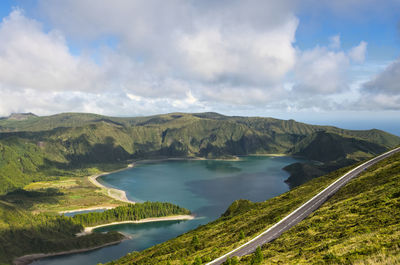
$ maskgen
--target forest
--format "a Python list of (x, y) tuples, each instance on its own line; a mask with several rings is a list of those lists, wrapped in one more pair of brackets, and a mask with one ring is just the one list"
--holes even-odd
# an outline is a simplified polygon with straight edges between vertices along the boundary
[(133, 220), (139, 220), (147, 218), (158, 217), (162, 217), (176, 215), (188, 215), (192, 213), (189, 210), (173, 204), (165, 202), (146, 202), (142, 203), (128, 204), (124, 206), (120, 206), (113, 209), (107, 210), (103, 212), (94, 212), (83, 214), (74, 215), (73, 219), (76, 223), (80, 224), (86, 227), (90, 226), (94, 226), (113, 222)]

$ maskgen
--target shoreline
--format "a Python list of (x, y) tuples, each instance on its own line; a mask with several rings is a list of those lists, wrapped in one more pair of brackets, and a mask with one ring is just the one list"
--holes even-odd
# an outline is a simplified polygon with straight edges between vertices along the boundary
[[(106, 172), (94, 175), (88, 177), (88, 180), (94, 185), (102, 189), (106, 190), (107, 194), (109, 197), (122, 202), (135, 204), (135, 202), (128, 199), (125, 191), (119, 189), (108, 187), (102, 184), (97, 181), (97, 178), (103, 176), (122, 171), (135, 167), (135, 163), (131, 163), (125, 168), (109, 172)], [(107, 208), (107, 207), (96, 206), (96, 207), (101, 208)], [(88, 210), (86, 209), (80, 209), (83, 210)]]
[[(87, 248), (80, 249), (76, 249), (51, 253), (40, 253), (30, 254), (15, 258), (13, 261), (13, 265), (27, 265), (31, 263), (36, 260), (49, 257), (81, 253), (102, 248), (104, 247), (118, 244), (126, 240), (131, 239), (131, 237), (124, 235), (125, 237), (120, 240), (107, 243), (98, 246)], [(191, 220), (196, 217), (193, 215), (177, 215), (171, 216), (148, 218), (134, 221), (126, 221), (114, 222), (100, 225), (92, 227), (85, 227), (84, 231), (80, 233), (76, 234), (76, 236), (83, 236), (92, 233), (94, 229), (114, 225), (121, 224), (136, 223), (134, 224), (153, 222), (167, 221), (182, 220)]]
[(84, 208), (72, 210), (59, 211), (58, 213), (61, 214), (76, 212), (86, 211), (99, 210), (104, 210), (102, 209), (106, 210), (113, 209), (116, 207), (114, 206), (97, 206), (99, 207), (94, 207)]
[[(96, 175), (88, 176), (88, 179), (93, 185), (106, 191), (106, 195), (111, 198), (125, 203), (131, 203), (133, 204), (137, 202), (128, 199), (125, 191), (119, 189), (108, 187), (104, 185), (97, 181), (97, 178), (103, 176), (122, 171), (127, 170), (141, 164), (146, 164), (162, 162), (167, 161), (191, 161), (189, 160), (198, 161), (208, 161), (206, 160), (215, 161), (219, 161), (236, 162), (242, 160), (240, 156), (235, 156), (232, 158), (219, 158), (211, 159), (213, 158), (193, 157), (180, 157), (148, 159), (138, 160), (134, 161), (126, 166), (127, 167), (112, 171), (108, 172), (104, 172)], [(99, 205), (100, 206), (95, 206), (86, 208), (82, 208), (74, 210), (59, 211), (60, 214), (74, 212), (82, 211), (86, 211), (101, 209), (106, 209), (106, 210), (114, 208), (118, 206), (111, 206), (107, 205), (103, 206)], [(246, 156), (264, 156), (279, 157), (288, 156), (285, 154), (274, 154), (249, 154)]]
[(65, 251), (50, 253), (42, 253), (30, 254), (15, 258), (13, 261), (13, 265), (27, 265), (31, 263), (36, 260), (49, 257), (65, 255), (80, 253), (98, 249), (108, 246), (115, 245), (120, 243), (131, 238), (124, 236), (124, 238), (120, 240), (107, 243), (97, 246), (88, 248), (80, 249), (76, 249)]
[(245, 156), (254, 156), (269, 157), (267, 156), (272, 157), (283, 157), (290, 156), (290, 155), (282, 153), (273, 153), (269, 154), (249, 154)]
[(147, 218), (138, 220), (124, 221), (115, 222), (104, 224), (99, 225), (91, 227), (85, 227), (83, 231), (75, 235), (78, 236), (83, 236), (92, 233), (94, 229), (98, 229), (97, 228), (109, 226), (121, 224), (136, 224), (152, 222), (170, 221), (181, 220), (192, 220), (196, 217), (193, 215), (174, 215), (176, 216), (171, 216), (157, 217)]
[[(114, 173), (130, 169), (140, 164), (145, 164), (161, 162), (168, 161), (183, 161), (188, 160), (188, 161), (192, 160), (199, 161), (211, 160), (220, 161), (231, 161), (233, 162), (242, 160), (237, 156), (233, 157), (235, 158), (223, 159), (224, 158), (218, 159), (212, 159), (197, 157), (182, 157), (168, 158), (150, 159), (138, 160), (131, 163), (127, 165), (127, 167), (120, 169), (108, 172), (104, 172), (96, 175), (88, 176), (88, 180), (94, 185), (102, 189), (106, 190), (107, 196), (114, 199), (122, 202), (135, 204), (136, 202), (128, 199), (125, 191), (119, 189), (108, 187), (104, 185), (97, 181), (97, 178)], [(90, 210), (101, 209), (111, 209), (116, 207), (104, 206), (105, 207), (99, 206), (93, 206), (95, 207), (84, 208), (73, 210), (63, 211), (59, 212), (60, 214), (70, 212)]]

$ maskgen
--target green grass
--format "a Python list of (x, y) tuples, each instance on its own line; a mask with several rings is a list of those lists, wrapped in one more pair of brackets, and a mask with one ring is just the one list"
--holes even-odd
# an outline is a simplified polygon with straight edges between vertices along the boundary
[(23, 191), (19, 192), (11, 192), (6, 195), (0, 196), (0, 199), (14, 204), (21, 208), (35, 213), (46, 212), (55, 212), (94, 207), (115, 207), (125, 204), (109, 197), (108, 197), (106, 191), (95, 186), (89, 182), (87, 178), (77, 177), (62, 177), (58, 180), (34, 182), (25, 187), (25, 191), (40, 193), (44, 193), (50, 189), (58, 192), (49, 197), (39, 197), (33, 198), (30, 194)]
[[(108, 117), (94, 114), (66, 113), (45, 117), (30, 117), (24, 120), (0, 119), (0, 204), (2, 208), (0, 213), (1, 253), (12, 253), (0, 256), (0, 260), (22, 253), (42, 250), (53, 251), (59, 249), (81, 247), (80, 242), (71, 236), (79, 227), (48, 213), (102, 205), (118, 206), (122, 204), (107, 197), (103, 190), (94, 187), (83, 177), (101, 172), (123, 168), (128, 160), (169, 157), (197, 157), (222, 158), (237, 155), (276, 153), (294, 153), (314, 159), (320, 156), (320, 148), (324, 147), (324, 153), (332, 153), (333, 157), (320, 157), (330, 171), (344, 162), (354, 163), (400, 144), (400, 138), (378, 130), (352, 131), (326, 126), (318, 126), (269, 118), (229, 117), (214, 113), (202, 113), (196, 114), (174, 113), (147, 117), (127, 118)], [(122, 264), (133, 261), (144, 264), (164, 263), (181, 264), (183, 260), (200, 262), (214, 258), (232, 249), (271, 225), (319, 191), (347, 169), (343, 169), (310, 182), (278, 197), (262, 203), (253, 203), (246, 201), (235, 202), (222, 218), (171, 241), (121, 260)], [(82, 240), (84, 246), (94, 244), (94, 237)], [(99, 242), (110, 240), (114, 235), (109, 238), (97, 235)]]
[(189, 210), (180, 207), (169, 203), (151, 202), (140, 203), (121, 206), (99, 213), (92, 213), (80, 214), (73, 217), (66, 217), (62, 215), (47, 213), (33, 214), (29, 211), (23, 209), (21, 205), (25, 206), (29, 204), (52, 200), (59, 195), (58, 191), (49, 187), (46, 191), (18, 191), (13, 194), (3, 196), (0, 200), (0, 264), (10, 264), (14, 258), (28, 254), (41, 253), (51, 253), (76, 249), (95, 247), (106, 243), (118, 241), (124, 236), (116, 232), (110, 232), (106, 234), (100, 233), (94, 233), (76, 238), (75, 234), (82, 231), (84, 226), (92, 226), (117, 221), (138, 220), (146, 218), (161, 217), (175, 215), (191, 214)]
[(82, 248), (88, 248), (101, 245), (105, 243), (117, 241), (123, 238), (121, 234), (113, 232), (114, 233), (100, 234), (96, 233), (78, 238), (74, 235), (82, 230), (82, 225), (67, 217), (57, 215), (45, 214), (32, 214), (11, 203), (0, 200), (0, 264), (11, 264), (14, 258), (28, 254), (39, 253), (50, 253)]
[[(212, 113), (189, 114), (175, 113), (147, 117), (125, 118), (108, 117), (94, 114), (68, 113), (44, 117), (31, 117), (24, 120), (16, 120), (4, 119), (0, 120), (0, 195), (35, 181), (56, 179), (62, 176), (81, 176), (88, 175), (86, 171), (95, 168), (104, 171), (104, 164), (121, 166), (125, 161), (153, 158), (184, 157), (228, 158), (237, 155), (277, 153), (294, 154), (319, 160), (325, 163), (345, 159), (354, 163), (400, 144), (400, 138), (379, 130), (353, 131), (326, 126), (315, 126), (288, 120), (288, 121), (269, 118), (245, 117), (230, 117)], [(342, 163), (337, 163), (337, 167), (345, 165)]]
[[(204, 262), (218, 257), (228, 252), (238, 246), (244, 243), (275, 223), (330, 184), (330, 183), (350, 169), (352, 167), (348, 167), (319, 178), (313, 180), (288, 192), (264, 202), (256, 203), (245, 200), (235, 201), (220, 218), (215, 221), (182, 235), (176, 238), (138, 253), (136, 252), (130, 254), (110, 264), (167, 264), (168, 261), (172, 264), (184, 264), (184, 262), (193, 263), (196, 257), (200, 258)], [(198, 244), (192, 244), (194, 236), (198, 238)]]
[[(361, 176), (353, 180), (336, 194), (318, 210), (298, 225), (294, 227), (273, 242), (265, 245), (262, 250), (266, 261), (262, 264), (321, 264), (325, 263), (332, 264), (399, 264), (400, 258), (400, 154), (396, 154), (372, 167)], [(243, 258), (241, 264), (247, 264), (251, 258)]]
[[(260, 264), (397, 264), (400, 259), (400, 153), (380, 162), (366, 171), (359, 177), (353, 180), (330, 199), (317, 211), (274, 241), (263, 246), (262, 251), (263, 260)], [(140, 252), (134, 252), (110, 264), (186, 264), (193, 264), (197, 260), (203, 264), (227, 252), (244, 243), (282, 218), (352, 167), (348, 167), (319, 178), (314, 179), (278, 197), (259, 203), (253, 203), (249, 201), (237, 201), (233, 203), (222, 217), (215, 221), (161, 244)], [(252, 264), (255, 258), (254, 254), (240, 259), (240, 264)], [(193, 244), (194, 237), (197, 243)]]

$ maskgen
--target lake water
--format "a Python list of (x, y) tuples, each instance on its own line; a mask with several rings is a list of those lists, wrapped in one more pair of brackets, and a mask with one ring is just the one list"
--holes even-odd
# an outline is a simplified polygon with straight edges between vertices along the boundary
[(132, 240), (127, 240), (117, 245), (111, 246), (88, 252), (43, 259), (32, 263), (38, 265), (52, 264), (63, 265), (71, 264), (78, 265), (86, 265), (102, 263), (117, 259), (133, 251), (139, 251), (163, 242), (218, 218), (235, 199), (248, 199), (254, 201), (263, 201), (288, 191), (289, 187), (283, 182), (289, 175), (281, 169), (289, 164), (300, 161), (291, 157), (249, 156), (242, 157), (240, 161), (193, 160), (185, 161), (168, 161), (138, 165), (131, 169), (104, 176), (98, 179), (103, 185), (125, 190), (129, 199), (137, 202), (150, 201), (167, 201), (190, 209), (196, 216), (195, 220), (183, 221), (168, 221), (138, 224), (127, 224), (104, 227), (95, 230), (101, 232), (115, 230), (131, 236)]
[(70, 217), (74, 216), (78, 214), (83, 214), (93, 212), (103, 212), (108, 209), (95, 209), (93, 210), (86, 210), (76, 211), (64, 213), (65, 216), (69, 216)]

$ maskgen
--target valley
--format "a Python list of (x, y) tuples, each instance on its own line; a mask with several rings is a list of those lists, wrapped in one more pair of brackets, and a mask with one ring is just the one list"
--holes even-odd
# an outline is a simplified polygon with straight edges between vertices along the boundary
[[(139, 246), (133, 246), (130, 239), (115, 246), (103, 248), (115, 252), (115, 259), (133, 250), (143, 250), (177, 236), (201, 225), (212, 226), (224, 220), (229, 224), (226, 216), (235, 203), (228, 207), (236, 199), (246, 199), (256, 202), (240, 201), (237, 207), (249, 209), (267, 199), (273, 200), (285, 195), (289, 188), (294, 192), (304, 183), (313, 183), (314, 179), (343, 167), (348, 167), (391, 149), (400, 144), (400, 138), (379, 130), (353, 131), (327, 126), (318, 126), (269, 118), (231, 117), (213, 113), (199, 113), (195, 114), (175, 113), (148, 117), (126, 118), (107, 117), (93, 114), (67, 113), (44, 117), (31, 115), (0, 120), (0, 177), (3, 218), (2, 232), (5, 236), (12, 231), (22, 229), (42, 231), (39, 224), (43, 218), (56, 221), (58, 213), (97, 208), (107, 209), (122, 206), (128, 202), (159, 201), (171, 202), (187, 208), (194, 212), (198, 217), (190, 221), (170, 221), (158, 224), (153, 238)], [(211, 253), (197, 246), (194, 250), (200, 250), (205, 261), (225, 252), (256, 233), (319, 190), (316, 186), (304, 196), (279, 209), (280, 214), (266, 222), (255, 221), (251, 232), (243, 229), (243, 240), (235, 241), (230, 235), (220, 242), (216, 238), (211, 248), (219, 250)], [(57, 247), (59, 251), (98, 245), (120, 240), (122, 235), (118, 233), (132, 226), (126, 224), (95, 229), (95, 231), (109, 231), (110, 235), (94, 233), (87, 237), (100, 237), (88, 245), (73, 243), (67, 247)], [(175, 189), (168, 191), (167, 179), (159, 178), (168, 172), (167, 168), (151, 173), (139, 173), (144, 169), (155, 169), (168, 165), (182, 167), (171, 174)], [(15, 228), (13, 224), (11, 209), (20, 209), (23, 219), (32, 216), (40, 222), (22, 222)], [(32, 253), (31, 248), (20, 248), (18, 236), (12, 243), (22, 251), (11, 252), (7, 250), (3, 260), (27, 254)], [(60, 243), (64, 240), (75, 240), (73, 235), (81, 230), (78, 225), (59, 237)], [(201, 178), (190, 181), (192, 174), (205, 176), (203, 172), (211, 172), (214, 180)], [(157, 236), (172, 225), (177, 228), (165, 237)], [(325, 177), (326, 181), (320, 183), (321, 187), (342, 170)], [(206, 201), (219, 202), (223, 197), (223, 202), (208, 208)], [(128, 233), (138, 233), (143, 225), (144, 232), (149, 225), (140, 223), (137, 231)], [(191, 196), (203, 198), (194, 204), (190, 202)], [(32, 240), (49, 237), (45, 233), (41, 236), (32, 236)], [(140, 189), (140, 181), (149, 181), (148, 185)], [(135, 167), (120, 171), (133, 162)], [(134, 178), (122, 177), (132, 171)], [(97, 264), (96, 258), (90, 254), (92, 264)], [(189, 193), (180, 197), (180, 192), (186, 189)], [(246, 218), (263, 218), (260, 211), (256, 216)], [(131, 183), (132, 191), (124, 182)], [(47, 264), (45, 259), (36, 264)], [(104, 253), (101, 249), (91, 253)], [(102, 175), (106, 172), (115, 172), (109, 175)], [(226, 178), (214, 178), (220, 174)], [(52, 257), (48, 264), (56, 261)], [(68, 257), (65, 265), (72, 260)], [(279, 178), (273, 181), (272, 176)], [(84, 258), (82, 264), (87, 263)], [(58, 263), (63, 261), (57, 258)]]

